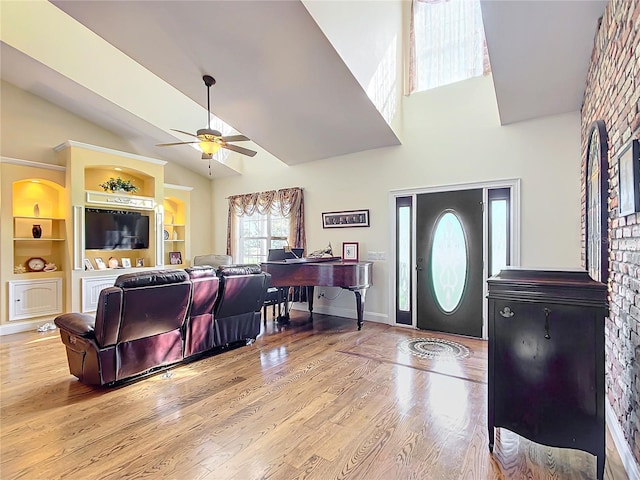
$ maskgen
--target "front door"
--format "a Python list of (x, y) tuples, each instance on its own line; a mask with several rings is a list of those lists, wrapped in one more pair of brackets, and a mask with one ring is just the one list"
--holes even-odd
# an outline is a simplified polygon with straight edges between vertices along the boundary
[(418, 194), (416, 208), (417, 327), (423, 329), (477, 337), (482, 337), (483, 281), (483, 189), (474, 189), (449, 192)]

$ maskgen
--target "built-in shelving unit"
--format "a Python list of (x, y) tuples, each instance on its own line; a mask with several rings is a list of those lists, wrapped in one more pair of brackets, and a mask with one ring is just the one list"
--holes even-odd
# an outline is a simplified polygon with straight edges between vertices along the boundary
[[(130, 168), (120, 167), (112, 167), (106, 168), (101, 165), (86, 165), (84, 172), (84, 185), (86, 189), (84, 199), (84, 208), (95, 208), (110, 211), (136, 212), (149, 217), (149, 248), (137, 249), (120, 248), (111, 250), (103, 249), (97, 250), (84, 248), (83, 258), (98, 269), (96, 261), (99, 257), (108, 267), (111, 260), (115, 261), (118, 268), (113, 268), (105, 270), (118, 275), (124, 272), (122, 268), (125, 260), (130, 262), (130, 268), (137, 268), (138, 263), (141, 259), (143, 266), (155, 265), (155, 256), (153, 252), (156, 244), (154, 240), (158, 233), (155, 227), (156, 208), (155, 189), (156, 181), (144, 173)], [(94, 190), (111, 177), (118, 177), (131, 181), (131, 183), (139, 188), (135, 193), (103, 191)]]
[[(20, 170), (11, 181), (11, 240), (10, 245), (12, 257), (11, 274), (7, 275), (8, 299), (7, 321), (12, 322), (26, 321), (62, 313), (64, 306), (63, 288), (67, 263), (66, 242), (66, 193), (63, 186), (50, 179), (41, 177), (46, 173), (28, 167)], [(41, 269), (34, 270), (30, 269), (30, 262), (33, 258), (38, 260)]]
[[(0, 263), (2, 287), (9, 295), (0, 296), (0, 333), (7, 331), (14, 332), (33, 328), (32, 323), (50, 322), (58, 313), (74, 311), (90, 312), (95, 309), (96, 292), (114, 282), (119, 275), (135, 271), (163, 268), (186, 268), (190, 260), (189, 204), (191, 187), (164, 183), (165, 161), (67, 140), (55, 148), (58, 165), (2, 157), (0, 183), (3, 209), (0, 209), (0, 248), (4, 262)], [(88, 208), (140, 214), (149, 217), (149, 248), (87, 249), (85, 223)], [(134, 193), (105, 191), (100, 185), (112, 177), (129, 180), (139, 189)], [(27, 264), (32, 257), (45, 260), (46, 268), (40, 271), (29, 271)], [(107, 264), (110, 258), (117, 260), (118, 268), (97, 269), (96, 261), (97, 256)], [(128, 260), (131, 266), (123, 268), (123, 259)], [(172, 263), (171, 259), (179, 258), (179, 263)], [(163, 238), (166, 230), (169, 238)]]
[(29, 272), (28, 261), (32, 258), (42, 258), (46, 263), (45, 271), (37, 272), (31, 272), (39, 274), (64, 270), (65, 258), (65, 246), (66, 237), (64, 211), (65, 201), (65, 193), (62, 187), (50, 181), (38, 178), (29, 178), (14, 182), (12, 191), (13, 213), (13, 262), (14, 274), (21, 275)]
[(188, 259), (186, 245), (186, 221), (187, 203), (184, 198), (177, 198), (178, 192), (174, 189), (166, 189), (166, 193), (170, 193), (164, 197), (163, 205), (164, 209), (163, 240), (164, 244), (164, 265), (185, 266)]

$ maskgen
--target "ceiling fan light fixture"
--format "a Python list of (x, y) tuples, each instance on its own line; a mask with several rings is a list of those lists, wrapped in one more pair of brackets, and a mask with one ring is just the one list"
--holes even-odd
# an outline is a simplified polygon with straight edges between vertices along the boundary
[(208, 155), (214, 155), (220, 148), (220, 144), (214, 141), (203, 141), (199, 143), (199, 146), (203, 153), (207, 154)]

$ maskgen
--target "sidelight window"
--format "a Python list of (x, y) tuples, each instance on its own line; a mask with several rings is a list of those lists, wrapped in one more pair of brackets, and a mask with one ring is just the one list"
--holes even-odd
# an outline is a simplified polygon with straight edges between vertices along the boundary
[(411, 304), (412, 298), (411, 294), (412, 284), (412, 201), (412, 197), (398, 197), (396, 201), (396, 263), (397, 267), (396, 272), (396, 323), (411, 325)]
[(510, 264), (510, 240), (511, 236), (510, 229), (510, 188), (489, 190), (488, 196), (489, 208), (489, 276), (497, 274), (502, 269)]

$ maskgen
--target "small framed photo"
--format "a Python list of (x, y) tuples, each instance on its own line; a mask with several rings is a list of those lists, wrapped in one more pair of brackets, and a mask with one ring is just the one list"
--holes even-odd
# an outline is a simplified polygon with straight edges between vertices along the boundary
[(342, 247), (342, 260), (344, 261), (357, 262), (359, 254), (359, 244), (356, 242), (343, 242)]
[(369, 209), (363, 210), (356, 210), (333, 212), (322, 212), (323, 228), (335, 228), (358, 227), (370, 227), (369, 216)]
[(179, 252), (169, 252), (169, 260), (171, 265), (178, 265), (182, 264), (182, 261), (181, 252), (177, 251)]
[(89, 270), (93, 271), (94, 269), (94, 268), (90, 260), (91, 259), (86, 258), (83, 260), (84, 268), (85, 270)]
[(619, 164), (619, 216), (625, 216), (640, 211), (640, 140), (632, 140), (622, 151), (618, 158)]
[(136, 267), (144, 267), (144, 259), (142, 258), (137, 258), (136, 263)]
[(130, 258), (122, 258), (121, 260), (123, 269), (124, 268), (131, 268), (131, 262)]
[(95, 259), (94, 260), (99, 271), (100, 270), (105, 270), (107, 269), (107, 265), (106, 265), (101, 257), (95, 257)]

